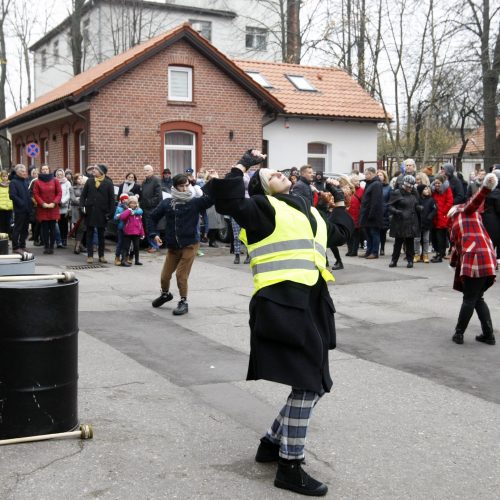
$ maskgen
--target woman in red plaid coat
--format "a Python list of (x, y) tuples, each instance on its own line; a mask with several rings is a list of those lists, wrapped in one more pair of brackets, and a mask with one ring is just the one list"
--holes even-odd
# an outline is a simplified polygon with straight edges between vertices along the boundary
[(453, 288), (463, 293), (463, 300), (454, 334), (452, 340), (458, 344), (464, 344), (463, 335), (475, 309), (481, 324), (482, 334), (476, 337), (477, 341), (491, 345), (495, 344), (492, 321), (489, 309), (483, 297), (484, 292), (494, 283), (495, 279), (497, 262), (492, 242), (483, 224), (481, 214), (486, 196), (495, 188), (498, 182), (497, 177), (493, 174), (488, 174), (485, 178), (482, 186), (473, 198), (463, 204), (453, 206), (448, 213), (450, 224), (450, 238), (454, 246), (451, 256), (450, 266), (455, 267), (455, 276)]

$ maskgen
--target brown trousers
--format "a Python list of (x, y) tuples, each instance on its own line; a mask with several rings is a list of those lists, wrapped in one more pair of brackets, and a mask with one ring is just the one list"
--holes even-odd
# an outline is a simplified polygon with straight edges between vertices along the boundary
[(161, 287), (162, 291), (170, 291), (170, 283), (173, 273), (176, 273), (177, 286), (181, 297), (187, 297), (188, 291), (188, 280), (193, 262), (199, 247), (199, 243), (197, 243), (177, 250), (173, 249), (169, 249), (165, 259), (161, 274)]

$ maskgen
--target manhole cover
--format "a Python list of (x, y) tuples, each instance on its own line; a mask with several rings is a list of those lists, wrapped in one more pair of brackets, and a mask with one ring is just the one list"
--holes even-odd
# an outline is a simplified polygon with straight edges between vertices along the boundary
[(99, 264), (90, 264), (86, 265), (81, 265), (71, 266), (67, 266), (67, 269), (73, 270), (77, 270), (96, 269), (100, 269), (104, 268), (104, 266)]

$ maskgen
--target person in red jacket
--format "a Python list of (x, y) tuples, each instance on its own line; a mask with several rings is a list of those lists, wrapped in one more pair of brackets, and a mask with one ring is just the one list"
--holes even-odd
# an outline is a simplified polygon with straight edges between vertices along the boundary
[(350, 205), (347, 211), (351, 216), (355, 225), (355, 229), (347, 243), (348, 249), (346, 256), (357, 256), (358, 253), (361, 235), (361, 229), (359, 224), (359, 220), (361, 205), (361, 200), (364, 192), (364, 188), (360, 186), (360, 180), (358, 175), (351, 175), (351, 181), (354, 185), (355, 189), (353, 196), (352, 194)]
[(432, 243), (436, 254), (431, 260), (432, 263), (441, 263), (446, 253), (448, 219), (447, 214), (453, 204), (453, 195), (448, 182), (443, 176), (437, 176), (431, 185), (432, 196), (435, 202), (437, 208), (437, 212), (433, 220), (432, 235)]
[(453, 288), (463, 293), (463, 300), (452, 340), (459, 345), (464, 343), (464, 333), (475, 310), (481, 323), (482, 334), (475, 337), (476, 341), (491, 345), (495, 344), (492, 321), (489, 309), (483, 297), (484, 292), (493, 285), (495, 279), (497, 262), (493, 244), (483, 224), (481, 214), (483, 210), (485, 197), (498, 185), (498, 178), (493, 174), (486, 175), (481, 188), (470, 200), (465, 203), (453, 206), (448, 213), (451, 230), (450, 237), (453, 247), (450, 260), (450, 265), (455, 268), (455, 276)]
[(45, 247), (44, 254), (53, 254), (55, 239), (55, 225), (60, 217), (59, 206), (62, 196), (62, 191), (60, 182), (50, 172), (49, 165), (42, 166), (37, 180), (34, 185), (33, 193), (36, 203), (36, 218), (41, 224), (41, 230), (43, 242)]

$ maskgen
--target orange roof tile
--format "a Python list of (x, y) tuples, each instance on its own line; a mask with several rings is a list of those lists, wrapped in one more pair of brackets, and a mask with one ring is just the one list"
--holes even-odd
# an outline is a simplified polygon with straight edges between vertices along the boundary
[[(480, 154), (484, 153), (485, 146), (484, 141), (485, 136), (484, 133), (484, 124), (467, 136), (468, 141), (465, 149), (463, 153), (476, 154)], [(461, 140), (452, 147), (446, 151), (445, 155), (454, 155), (458, 154), (462, 146), (462, 142)], [(500, 139), (500, 116), (496, 118), (496, 123), (497, 139)]]
[[(266, 89), (285, 104), (285, 111), (290, 114), (381, 121), (385, 121), (386, 114), (382, 106), (343, 70), (336, 68), (305, 66), (294, 64), (276, 63), (241, 60), (234, 60), (245, 71), (259, 72), (273, 87)], [(302, 91), (297, 89), (285, 75), (292, 75), (303, 76), (318, 91)]]
[(254, 82), (242, 69), (195, 31), (191, 27), (187, 22), (170, 31), (154, 37), (75, 76), (68, 81), (36, 99), (36, 100), (0, 122), (0, 127), (4, 127), (23, 118), (30, 119), (34, 113), (44, 111), (48, 107), (62, 107), (62, 101), (72, 101), (76, 102), (94, 88), (105, 84), (119, 75), (121, 71), (129, 69), (142, 60), (142, 56), (147, 56), (150, 51), (153, 55), (156, 49), (160, 48), (164, 45), (185, 37), (204, 50), (205, 55), (211, 56), (238, 80), (248, 91), (252, 92), (276, 109), (282, 110), (283, 106), (278, 97), (273, 96), (262, 87)]

